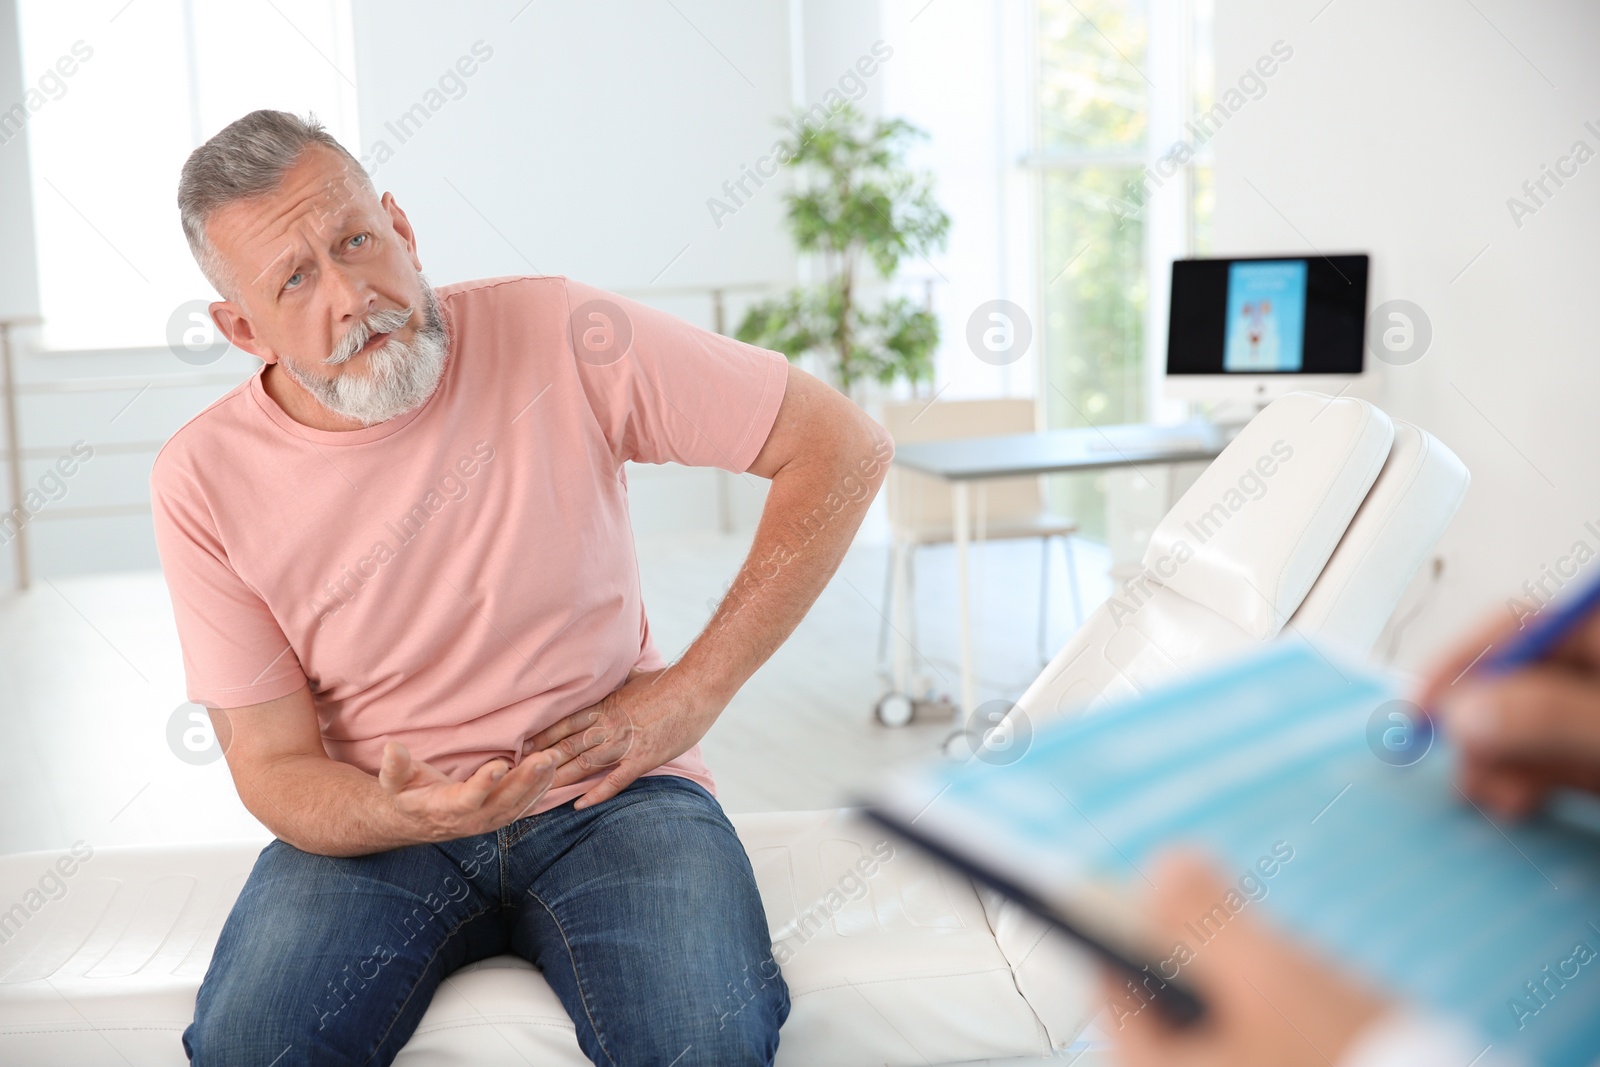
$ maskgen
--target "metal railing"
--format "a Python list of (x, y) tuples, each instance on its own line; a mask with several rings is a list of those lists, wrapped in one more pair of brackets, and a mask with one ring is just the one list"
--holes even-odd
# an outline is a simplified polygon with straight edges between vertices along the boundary
[[(34, 522), (115, 517), (150, 513), (150, 503), (56, 506), (30, 513), (25, 504), (23, 463), (30, 459), (56, 459), (65, 449), (61, 447), (22, 447), (17, 398), (23, 395), (54, 395), (236, 384), (241, 379), (235, 374), (195, 372), (165, 375), (111, 376), (16, 382), (12, 331), (18, 327), (40, 325), (41, 318), (0, 319), (0, 402), (6, 426), (4, 461), (10, 506), (0, 514), (0, 536), (9, 535), (13, 555), (15, 588), (21, 592), (31, 585), (29, 530)], [(156, 453), (165, 443), (165, 439), (95, 444), (96, 455), (122, 455)]]
[(635, 299), (650, 297), (674, 298), (681, 297), (709, 297), (712, 307), (713, 331), (727, 336), (726, 320), (726, 296), (730, 293), (753, 292), (770, 292), (783, 287), (775, 283), (736, 283), (716, 286), (698, 286), (654, 287), (612, 290), (619, 295)]

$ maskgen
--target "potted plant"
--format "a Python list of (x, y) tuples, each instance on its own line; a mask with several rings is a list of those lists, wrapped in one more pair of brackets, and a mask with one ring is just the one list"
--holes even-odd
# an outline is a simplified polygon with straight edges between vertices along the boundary
[(901, 119), (868, 121), (848, 102), (825, 123), (810, 129), (803, 114), (790, 128), (799, 136), (784, 143), (779, 156), (800, 174), (794, 190), (785, 194), (789, 227), (799, 253), (814, 257), (822, 273), (819, 284), (799, 287), (750, 307), (735, 332), (740, 340), (784, 353), (792, 361), (808, 354), (817, 357), (834, 385), (859, 400), (859, 386), (871, 380), (887, 385), (903, 377), (914, 385), (932, 378), (932, 356), (940, 338), (936, 316), (905, 296), (886, 296), (869, 305), (863, 298), (864, 282), (893, 280), (903, 258), (945, 246), (950, 220), (933, 199), (930, 176), (909, 171), (904, 160), (905, 142), (927, 134)]

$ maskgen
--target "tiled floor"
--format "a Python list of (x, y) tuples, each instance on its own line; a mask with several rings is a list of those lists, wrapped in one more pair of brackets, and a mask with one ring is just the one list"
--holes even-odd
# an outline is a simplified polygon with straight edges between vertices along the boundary
[[(267, 836), (237, 798), (224, 760), (193, 766), (174, 755), (183, 738), (169, 742), (172, 714), (184, 701), (181, 660), (164, 584), (157, 571), (40, 581), (29, 592), (0, 597), (0, 853), (64, 847), (81, 838), (95, 846)], [(882, 544), (857, 544), (799, 629), (740, 692), (703, 743), (724, 804), (731, 811), (821, 808), (847, 803), (889, 763), (930, 754), (950, 729), (949, 721), (922, 721), (894, 731), (875, 724), (870, 709), (884, 688), (875, 665), (886, 550)], [(985, 545), (975, 558), (975, 633), (984, 685), (979, 697), (1017, 696), (1039, 671), (1035, 646), (1039, 556), (1037, 541)], [(640, 564), (652, 629), (669, 659), (694, 638), (748, 548), (748, 536), (653, 538), (640, 544)], [(951, 693), (958, 689), (953, 562), (948, 546), (920, 552), (918, 566), (919, 648), (935, 686)], [(1086, 612), (1107, 595), (1106, 556), (1097, 545), (1077, 546)], [(1053, 573), (1052, 648), (1063, 643), (1073, 624), (1058, 547)]]

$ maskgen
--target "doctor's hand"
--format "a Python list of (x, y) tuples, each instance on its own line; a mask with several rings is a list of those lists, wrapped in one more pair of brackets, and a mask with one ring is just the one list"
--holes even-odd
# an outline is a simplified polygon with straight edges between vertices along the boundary
[(416, 826), (423, 840), (442, 841), (491, 832), (522, 818), (544, 796), (556, 774), (557, 761), (549, 756), (524, 760), (514, 769), (503, 759), (489, 760), (463, 782), (457, 782), (424, 761), (414, 759), (404, 745), (389, 741), (384, 747), (377, 781), (400, 813)]
[(1162, 856), (1151, 874), (1159, 888), (1152, 896), (1150, 920), (1162, 945), (1184, 944), (1193, 955), (1177, 972), (1206, 1003), (1207, 1014), (1188, 1028), (1172, 1028), (1129, 986), (1127, 977), (1108, 973), (1104, 984), (1109, 1009), (1100, 1019), (1118, 1047), (1119, 1062), (1129, 1067), (1326, 1067), (1337, 1062), (1360, 1033), (1386, 1011), (1383, 1000), (1265, 928), (1248, 909), (1233, 914), (1210, 940), (1200, 944), (1192, 930), (1236, 889), (1222, 881), (1206, 862), (1194, 855), (1179, 853)]
[(1600, 614), (1593, 615), (1542, 661), (1494, 678), (1474, 674), (1473, 666), (1490, 650), (1510, 640), (1519, 628), (1517, 621), (1503, 615), (1461, 641), (1431, 669), (1414, 699), (1459, 747), (1458, 784), (1465, 794), (1504, 817), (1521, 817), (1538, 809), (1552, 789), (1566, 785), (1600, 793)]
[(705, 735), (723, 707), (704, 698), (704, 690), (680, 669), (669, 667), (650, 671), (633, 670), (623, 684), (600, 701), (570, 715), (528, 739), (524, 747), (525, 753), (554, 752), (559, 764), (552, 786), (558, 787), (579, 782), (605, 771), (603, 777), (576, 800), (575, 808), (585, 808), (614, 797), (642, 775), (657, 768), (691, 748)]

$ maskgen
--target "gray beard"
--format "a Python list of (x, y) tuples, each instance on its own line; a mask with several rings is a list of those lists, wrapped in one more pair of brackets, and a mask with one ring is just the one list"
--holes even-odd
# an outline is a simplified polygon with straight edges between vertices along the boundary
[[(408, 343), (393, 337), (367, 355), (366, 374), (345, 373), (329, 378), (308, 375), (286, 357), (279, 361), (286, 373), (327, 410), (370, 427), (422, 406), (438, 387), (448, 355), (449, 337), (433, 288), (418, 274), (424, 309), (423, 321)], [(324, 363), (337, 364), (347, 361), (374, 334), (398, 328), (410, 315), (411, 309), (376, 313), (352, 329)]]

